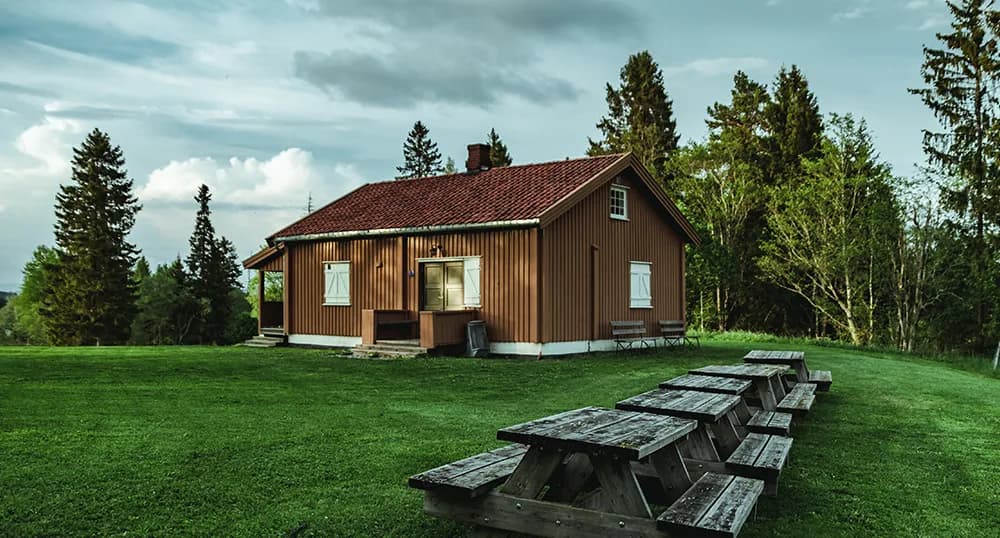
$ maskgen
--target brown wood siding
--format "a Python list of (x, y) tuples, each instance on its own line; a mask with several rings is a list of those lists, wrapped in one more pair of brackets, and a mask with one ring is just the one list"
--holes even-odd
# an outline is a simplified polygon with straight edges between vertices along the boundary
[[(418, 274), (417, 259), (430, 257), (430, 249), (435, 245), (441, 245), (444, 257), (481, 256), (481, 279), (479, 319), (485, 320), (490, 341), (499, 342), (538, 342), (537, 325), (537, 289), (535, 275), (537, 271), (537, 229), (514, 229), (490, 231), (408, 237), (407, 248), (409, 259), (408, 269)], [(419, 308), (419, 277), (408, 278), (408, 303), (411, 309)]]
[(269, 261), (265, 264), (257, 267), (257, 269), (273, 272), (279, 272), (283, 270), (283, 255), (281, 256), (277, 256)]
[[(287, 244), (288, 271), (285, 277), (289, 315), (286, 323), (288, 334), (306, 334), (352, 336), (361, 336), (362, 309), (395, 309), (401, 301), (401, 280), (398, 269), (401, 263), (396, 238), (381, 238)], [(350, 261), (350, 306), (324, 306), (324, 261)]]
[[(541, 308), (544, 313), (542, 336), (544, 342), (570, 341), (611, 338), (609, 324), (613, 320), (645, 320), (648, 335), (658, 333), (658, 321), (668, 319), (683, 320), (685, 312), (684, 293), (684, 244), (679, 234), (669, 223), (669, 217), (651, 202), (644, 186), (629, 171), (621, 183), (628, 186), (628, 222), (610, 219), (610, 183), (603, 186), (542, 230), (543, 290)], [(633, 309), (629, 307), (630, 292), (629, 261), (651, 262), (652, 309)], [(593, 312), (591, 308), (591, 277), (594, 282)]]
[[(289, 314), (286, 321), (287, 333), (348, 336), (361, 336), (362, 309), (407, 309), (415, 313), (419, 305), (419, 275), (417, 258), (429, 258), (431, 246), (441, 245), (444, 257), (481, 256), (481, 281), (479, 318), (486, 322), (489, 339), (501, 342), (539, 342), (539, 316), (537, 255), (539, 246), (538, 229), (512, 229), (464, 233), (334, 241), (322, 241), (287, 244), (287, 271), (285, 281)], [(324, 280), (323, 261), (351, 261), (351, 306), (322, 306)]]

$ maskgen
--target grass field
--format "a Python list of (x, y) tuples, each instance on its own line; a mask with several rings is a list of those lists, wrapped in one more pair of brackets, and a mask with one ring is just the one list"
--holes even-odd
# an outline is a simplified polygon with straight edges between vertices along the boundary
[(405, 487), (408, 475), (496, 446), (495, 431), (499, 427), (586, 405), (612, 406), (615, 401), (654, 387), (660, 381), (703, 364), (735, 362), (750, 348), (804, 349), (811, 367), (834, 371), (833, 391), (822, 395), (805, 423), (794, 430), (795, 442), (778, 497), (764, 500), (742, 536), (998, 536), (1000, 516), (1000, 380), (939, 363), (876, 353), (805, 345), (710, 341), (698, 351), (635, 356), (617, 355), (544, 361), (448, 359), (374, 361), (343, 359), (321, 350), (221, 348), (138, 348), (60, 349), (0, 348), (0, 536), (70, 535), (381, 536), (462, 536), (467, 528), (423, 515), (420, 492)]

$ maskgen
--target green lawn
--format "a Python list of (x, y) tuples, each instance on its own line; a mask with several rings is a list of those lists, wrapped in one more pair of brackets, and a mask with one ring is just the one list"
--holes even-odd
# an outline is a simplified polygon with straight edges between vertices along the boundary
[(821, 395), (808, 421), (794, 429), (795, 442), (777, 499), (764, 499), (743, 536), (866, 535), (899, 536), (997, 536), (1000, 518), (1000, 380), (933, 362), (826, 347), (715, 341), (694, 352), (634, 356), (613, 355), (565, 360), (427, 359), (380, 361), (342, 359), (327, 351), (189, 348), (40, 349), (0, 347), (0, 536), (65, 535), (287, 535), (420, 536), (465, 535), (467, 528), (423, 515), (420, 492), (405, 487), (408, 475), (496, 446), (495, 431), (499, 427), (586, 405), (612, 406), (615, 401), (655, 387), (657, 382), (703, 364), (735, 362), (750, 348), (804, 349), (811, 367), (834, 371), (833, 391)]

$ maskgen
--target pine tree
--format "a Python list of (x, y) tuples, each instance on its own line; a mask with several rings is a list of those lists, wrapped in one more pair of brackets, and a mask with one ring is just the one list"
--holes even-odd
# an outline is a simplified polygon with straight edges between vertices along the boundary
[(599, 141), (589, 140), (588, 156), (627, 151), (632, 151), (655, 176), (662, 177), (664, 164), (667, 158), (678, 146), (679, 136), (676, 131), (676, 122), (673, 116), (672, 104), (665, 89), (662, 72), (647, 50), (630, 56), (620, 73), (620, 87), (614, 88), (610, 83), (606, 85), (608, 112), (596, 125), (604, 137)]
[(222, 343), (231, 313), (230, 300), (231, 291), (238, 287), (238, 279), (241, 272), (233, 244), (224, 237), (217, 237), (211, 221), (211, 194), (207, 185), (201, 185), (195, 198), (199, 205), (194, 230), (189, 240), (190, 251), (186, 261), (187, 267), (186, 279), (193, 295), (201, 304), (201, 314), (195, 331), (202, 343)]
[(98, 345), (126, 342), (135, 309), (135, 284), (132, 278), (132, 268), (139, 250), (127, 238), (140, 207), (133, 193), (133, 181), (128, 178), (122, 151), (119, 146), (113, 146), (107, 134), (95, 128), (74, 152), (71, 184), (61, 185), (56, 198), (56, 218), (55, 233), (58, 253), (57, 262), (47, 268), (50, 277), (51, 291), (43, 307), (51, 337), (58, 344)]
[(226, 338), (227, 330), (233, 311), (232, 292), (239, 288), (239, 278), (242, 273), (233, 243), (223, 236), (213, 241), (209, 259), (210, 263), (209, 270), (211, 284), (205, 297), (208, 305), (208, 314), (204, 327), (204, 341), (214, 343), (229, 343)]
[(133, 272), (133, 280), (135, 281), (137, 288), (140, 286), (143, 281), (151, 275), (150, 267), (148, 261), (144, 256), (140, 256), (136, 262)]
[(502, 141), (500, 137), (492, 127), (488, 136), (487, 143), (490, 147), (490, 155), (491, 167), (498, 167), (509, 166), (513, 163), (507, 147)]
[(823, 134), (823, 124), (816, 97), (811, 91), (807, 80), (798, 67), (794, 65), (790, 69), (782, 68), (779, 72), (775, 81), (773, 98), (767, 108), (768, 129), (770, 133), (771, 163), (770, 175), (772, 182), (779, 182), (795, 178), (801, 171), (800, 159), (817, 157)]
[(455, 162), (453, 158), (449, 156), (446, 160), (443, 168), (442, 173), (448, 175), (457, 173), (457, 167)]
[(990, 259), (988, 230), (1000, 222), (1000, 164), (996, 147), (1000, 140), (1000, 110), (997, 80), (1000, 75), (1000, 58), (996, 35), (1000, 21), (1000, 13), (993, 9), (993, 0), (963, 0), (957, 3), (947, 2), (953, 20), (950, 33), (937, 33), (942, 49), (925, 48), (922, 72), (925, 88), (911, 89), (911, 93), (919, 96), (941, 124), (941, 131), (924, 130), (923, 147), (929, 161), (946, 180), (941, 193), (942, 207), (970, 220), (972, 228), (970, 250), (973, 274), (966, 290), (973, 305), (978, 348), (985, 344), (983, 330), (987, 317), (984, 290), (976, 287), (985, 282)]
[(395, 179), (411, 179), (434, 175), (442, 172), (441, 155), (436, 144), (429, 137), (429, 130), (418, 120), (409, 133), (403, 147), (404, 164), (396, 169), (401, 174)]
[(202, 184), (199, 188), (195, 200), (199, 206), (196, 216), (194, 231), (189, 239), (189, 253), (186, 259), (187, 274), (190, 278), (194, 295), (199, 298), (207, 298), (213, 285), (212, 280), (211, 256), (215, 240), (215, 231), (211, 219), (211, 210), (209, 205), (212, 197), (208, 185)]

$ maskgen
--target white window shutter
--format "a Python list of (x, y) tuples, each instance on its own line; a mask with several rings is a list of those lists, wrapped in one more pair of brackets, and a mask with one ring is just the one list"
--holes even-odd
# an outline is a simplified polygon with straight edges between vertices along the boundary
[(647, 263), (630, 263), (630, 306), (633, 308), (646, 308), (651, 307), (651, 266)]
[(338, 262), (325, 264), (325, 286), (324, 303), (335, 305), (350, 305), (350, 262)]
[(464, 292), (464, 305), (468, 307), (471, 306), (481, 306), (480, 285), (480, 258), (478, 257), (464, 259), (464, 280), (463, 284)]

